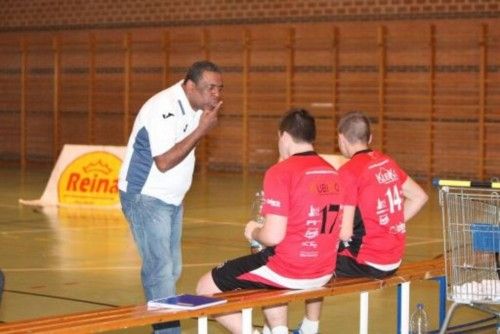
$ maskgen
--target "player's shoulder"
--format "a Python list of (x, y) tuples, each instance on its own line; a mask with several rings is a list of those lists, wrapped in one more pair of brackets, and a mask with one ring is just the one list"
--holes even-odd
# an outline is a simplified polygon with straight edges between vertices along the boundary
[(143, 106), (140, 111), (143, 117), (147, 118), (151, 118), (156, 121), (168, 120), (172, 120), (176, 116), (180, 114), (180, 108), (178, 100), (180, 100), (176, 96), (176, 94), (171, 91), (171, 88), (168, 88), (153, 95)]
[(373, 151), (377, 153), (376, 157), (376, 161), (386, 164), (391, 167), (395, 167), (399, 169), (400, 169), (400, 167), (397, 161), (389, 155), (385, 153), (378, 151)]
[(289, 159), (285, 159), (277, 162), (269, 167), (266, 171), (265, 174), (269, 174), (280, 173), (289, 169), (290, 166)]

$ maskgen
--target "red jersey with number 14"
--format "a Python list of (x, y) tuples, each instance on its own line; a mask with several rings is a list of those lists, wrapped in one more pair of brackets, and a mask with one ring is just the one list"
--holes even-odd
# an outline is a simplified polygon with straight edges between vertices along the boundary
[(357, 153), (345, 164), (338, 170), (346, 186), (346, 204), (358, 206), (361, 213), (365, 231), (359, 252), (356, 257), (357, 263), (388, 265), (398, 263), (402, 258), (404, 250), (406, 233), (404, 220), (402, 184), (407, 180), (407, 175), (394, 160), (378, 151), (365, 150)]
[(275, 253), (269, 260), (266, 266), (283, 277), (300, 279), (305, 278), (316, 278), (334, 273), (341, 221), (341, 204), (343, 204), (343, 188), (340, 184), (338, 172), (329, 164), (314, 152), (305, 152), (291, 157), (273, 166), (266, 172), (264, 180), (264, 203), (261, 214), (272, 214), (287, 217), (287, 225), (285, 237), (275, 248)]

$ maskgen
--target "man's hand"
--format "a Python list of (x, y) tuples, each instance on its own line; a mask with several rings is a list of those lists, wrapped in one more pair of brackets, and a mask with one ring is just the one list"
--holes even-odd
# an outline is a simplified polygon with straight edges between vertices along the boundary
[(213, 108), (203, 110), (203, 112), (200, 118), (200, 121), (198, 126), (203, 135), (205, 135), (214, 127), (215, 127), (218, 121), (218, 113), (222, 105), (223, 101), (219, 101)]
[(168, 151), (154, 158), (156, 166), (161, 173), (171, 169), (183, 160), (196, 145), (217, 123), (218, 112), (223, 102), (219, 101), (212, 109), (204, 110), (200, 118), (199, 126), (190, 134), (181, 141), (177, 143)]
[(262, 228), (263, 224), (257, 222), (253, 220), (252, 220), (248, 222), (245, 228), (244, 234), (248, 241), (250, 241), (254, 239), (254, 238), (253, 234), (256, 229), (258, 229)]

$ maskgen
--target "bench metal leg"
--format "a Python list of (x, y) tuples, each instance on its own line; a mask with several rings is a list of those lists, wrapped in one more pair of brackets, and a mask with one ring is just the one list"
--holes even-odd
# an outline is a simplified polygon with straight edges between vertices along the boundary
[(399, 284), (397, 288), (397, 334), (405, 334), (409, 333), (409, 326), (410, 292), (410, 282), (404, 282), (406, 283)]
[(368, 334), (368, 324), (369, 302), (369, 293), (367, 292), (361, 292), (360, 295), (360, 329), (359, 333), (362, 334)]
[(440, 328), (439, 334), (443, 334), (446, 333), (446, 330), (453, 314), (455, 310), (458, 306), (461, 306), (461, 304), (454, 302), (449, 309), (447, 314)]
[(252, 329), (253, 331), (252, 324), (252, 308), (244, 308), (246, 309), (242, 309), (242, 334), (252, 334)]
[(446, 292), (447, 288), (446, 277), (444, 276), (440, 276), (442, 277), (438, 277), (434, 278), (434, 280), (438, 281), (439, 285), (439, 322), (440, 329), (441, 328), (445, 320), (446, 314)]
[(203, 317), (198, 317), (198, 334), (207, 334), (208, 332), (208, 317), (206, 316), (201, 316)]

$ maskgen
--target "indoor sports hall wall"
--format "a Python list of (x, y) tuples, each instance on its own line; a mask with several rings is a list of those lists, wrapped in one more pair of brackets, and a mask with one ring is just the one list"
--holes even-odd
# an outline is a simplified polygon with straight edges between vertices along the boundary
[(497, 1), (461, 0), (280, 1), (175, 1), (158, 3), (154, 1), (54, 1), (4, 1), (0, 9), (0, 163), (18, 163), (24, 167), (33, 163), (52, 163), (65, 143), (80, 144), (125, 145), (136, 114), (142, 103), (154, 93), (181, 79), (188, 65), (199, 58), (211, 59), (222, 67), (225, 81), (224, 104), (219, 126), (198, 148), (199, 168), (214, 170), (261, 170), (276, 161), (277, 122), (283, 111), (293, 106), (306, 107), (318, 118), (319, 132), (317, 150), (326, 153), (337, 152), (335, 127), (339, 114), (354, 109), (366, 111), (374, 123), (374, 146), (392, 154), (413, 176), (487, 178), (500, 175), (500, 11)]

